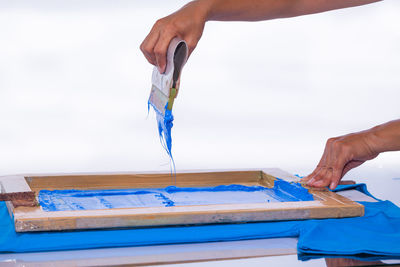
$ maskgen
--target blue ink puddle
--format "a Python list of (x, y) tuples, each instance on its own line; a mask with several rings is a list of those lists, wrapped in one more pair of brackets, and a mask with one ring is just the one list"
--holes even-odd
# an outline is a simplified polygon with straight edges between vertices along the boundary
[(150, 207), (165, 207), (195, 205), (224, 204), (260, 203), (271, 202), (312, 201), (314, 197), (308, 191), (299, 184), (295, 183), (290, 183), (279, 179), (274, 182), (274, 188), (270, 188), (259, 186), (246, 186), (234, 184), (230, 185), (222, 185), (214, 187), (198, 187), (183, 188), (171, 186), (161, 189), (119, 189), (97, 190), (41, 190), (39, 193), (39, 202), (44, 211), (94, 210), (99, 209)]

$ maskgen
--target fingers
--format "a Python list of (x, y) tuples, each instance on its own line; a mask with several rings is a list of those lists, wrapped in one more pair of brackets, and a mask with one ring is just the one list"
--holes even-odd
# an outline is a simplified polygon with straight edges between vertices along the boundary
[(328, 140), (325, 146), (323, 154), (317, 166), (312, 173), (307, 176), (306, 177), (301, 179), (303, 182), (307, 182), (307, 185), (312, 186), (313, 182), (317, 180), (319, 180), (319, 176), (316, 174), (319, 174), (324, 166), (326, 166), (327, 156), (329, 152), (328, 151), (329, 144), (329, 140)]
[(325, 153), (324, 153), (320, 160), (320, 161), (317, 166), (312, 173), (305, 177), (301, 179), (302, 181), (307, 182), (309, 181), (320, 171), (321, 167), (325, 165), (326, 157), (325, 158)]
[[(341, 180), (346, 173), (350, 170), (360, 165), (365, 161), (352, 161), (345, 163), (345, 160), (338, 165), (340, 167), (336, 169), (331, 181), (329, 188), (332, 190), (336, 188), (338, 184), (342, 184), (340, 180)], [(354, 185), (354, 183), (356, 182), (352, 181)]]
[(342, 172), (343, 170), (343, 164), (341, 163), (340, 165), (333, 169), (332, 174), (329, 185), (329, 188), (332, 190), (334, 190), (340, 182), (340, 181), (343, 176)]
[(202, 4), (196, 1), (192, 1), (177, 11), (157, 21), (148, 35), (143, 42), (140, 47), (144, 55), (149, 62), (157, 67), (161, 73), (165, 72), (167, 60), (167, 52), (170, 41), (176, 36), (182, 38), (187, 42), (189, 50), (189, 55), (192, 53), (202, 35), (206, 21), (207, 14), (205, 14), (207, 9), (202, 7)]
[(316, 174), (307, 184), (308, 185), (315, 187), (325, 187), (329, 185), (331, 180), (332, 174), (333, 171), (331, 167), (322, 166)]
[(315, 179), (313, 181), (313, 179), (317, 174), (318, 173), (319, 173), (322, 167), (322, 165), (318, 164), (316, 168), (314, 169), (312, 173), (305, 177), (300, 180), (303, 182), (307, 182), (307, 184), (312, 183)]
[(167, 56), (167, 52), (169, 44), (175, 36), (174, 32), (171, 26), (165, 26), (162, 22), (158, 21), (153, 27), (150, 33), (145, 39), (141, 45), (140, 48), (149, 63), (153, 65), (157, 66), (160, 73), (164, 73), (166, 68)]
[(154, 48), (159, 38), (159, 31), (155, 30), (154, 31), (154, 26), (153, 28), (149, 34), (147, 36), (140, 46), (140, 48), (145, 57), (148, 61), (150, 64), (155, 65), (157, 64), (156, 59), (154, 53)]
[(154, 48), (154, 54), (156, 62), (156, 64), (160, 73), (164, 73), (166, 68), (167, 58), (167, 52), (170, 41), (173, 39), (174, 35), (172, 30), (166, 30), (161, 34), (160, 35)]
[(348, 161), (349, 156), (349, 152), (342, 144), (337, 138), (332, 138), (327, 141), (323, 155), (317, 167), (305, 180), (308, 186), (319, 187), (324, 187), (329, 186), (331, 190), (335, 189), (343, 175), (343, 171), (344, 167)]
[(331, 138), (327, 141), (324, 152), (319, 164), (313, 172), (303, 180), (310, 186), (321, 187), (328, 186), (329, 184), (330, 189), (335, 189), (344, 175), (350, 170), (360, 165), (366, 161), (374, 158), (379, 154), (372, 150), (366, 130), (358, 133), (354, 133), (335, 138)]
[(318, 166), (314, 169), (312, 173), (301, 179), (301, 181), (307, 184), (308, 185), (312, 185), (310, 184), (314, 181), (313, 179), (319, 171), (320, 171), (321, 167), (320, 165), (316, 165)]
[(320, 161), (320, 167), (318, 173), (313, 177), (313, 181), (310, 182), (311, 185), (315, 187), (325, 187), (329, 185), (330, 183), (333, 171), (332, 163), (334, 156), (332, 152), (332, 145), (334, 141), (334, 139), (329, 139), (326, 144), (324, 151), (323, 160)]

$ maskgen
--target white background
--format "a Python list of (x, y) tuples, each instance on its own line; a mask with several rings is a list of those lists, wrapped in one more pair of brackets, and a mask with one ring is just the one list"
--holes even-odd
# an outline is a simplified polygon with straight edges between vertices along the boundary
[[(289, 19), (260, 22), (207, 22), (203, 37), (184, 70), (181, 79), (181, 92), (174, 105), (173, 152), (177, 170), (198, 169), (279, 167), (293, 173), (305, 175), (312, 171), (319, 160), (327, 138), (365, 129), (400, 117), (400, 1), (389, 0), (366, 6)], [(155, 21), (181, 7), (186, 1), (9, 1), (0, 2), (0, 175), (20, 173), (140, 171), (169, 170), (169, 160), (159, 141), (154, 114), (147, 115), (147, 100), (150, 89), (152, 67), (141, 54), (139, 46)], [(368, 182), (369, 189), (380, 197), (398, 200), (399, 180), (392, 180), (400, 177), (400, 151), (384, 154), (349, 173), (346, 178)]]

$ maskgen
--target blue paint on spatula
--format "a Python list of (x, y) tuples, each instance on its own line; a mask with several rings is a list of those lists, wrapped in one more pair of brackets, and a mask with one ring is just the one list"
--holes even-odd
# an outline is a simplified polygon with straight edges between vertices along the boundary
[(151, 105), (156, 113), (157, 123), (160, 140), (168, 154), (175, 170), (175, 166), (172, 154), (172, 140), (171, 129), (172, 131), (174, 117), (172, 113), (172, 108), (179, 89), (180, 79), (180, 75), (183, 67), (186, 62), (188, 55), (188, 48), (186, 42), (178, 38), (174, 38), (169, 45), (167, 53), (167, 64), (164, 73), (160, 73), (158, 69), (154, 66), (152, 77), (152, 86), (148, 103), (148, 109)]

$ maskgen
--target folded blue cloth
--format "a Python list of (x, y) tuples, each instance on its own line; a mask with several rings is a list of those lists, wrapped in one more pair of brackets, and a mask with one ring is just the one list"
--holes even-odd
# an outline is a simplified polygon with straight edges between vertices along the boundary
[[(400, 208), (389, 201), (380, 201), (375, 203), (361, 202), (365, 207), (365, 216), (356, 218), (293, 221), (267, 222), (236, 224), (222, 224), (195, 226), (184, 226), (149, 228), (108, 230), (98, 230), (55, 232), (16, 233), (11, 219), (4, 203), (0, 203), (0, 252), (25, 252), (112, 247), (167, 244), (237, 240), (282, 237), (299, 237), (298, 247), (299, 258), (304, 260), (321, 254), (342, 255), (362, 255), (395, 257), (400, 256)], [(370, 195), (364, 184), (346, 186), (340, 186), (338, 190), (356, 189)]]
[(363, 217), (338, 219), (308, 220), (303, 222), (301, 227), (298, 244), (298, 249), (299, 257), (304, 260), (313, 255), (327, 254), (334, 255), (358, 255), (365, 257), (367, 255), (360, 255), (361, 254), (395, 257), (400, 256), (400, 209), (388, 200), (374, 203), (366, 202), (359, 202), (365, 206), (365, 214)]
[[(309, 220), (303, 222), (301, 227), (298, 244), (298, 248), (299, 258), (303, 260), (321, 256), (325, 254), (341, 256), (354, 255), (354, 258), (363, 259), (396, 258), (400, 257), (400, 208), (389, 201), (382, 201), (374, 198), (380, 202), (359, 202), (365, 206), (365, 215), (362, 217), (337, 219)], [(356, 189), (372, 197), (374, 197), (368, 192), (365, 183), (356, 185), (340, 186), (336, 191), (341, 191), (351, 189)]]

